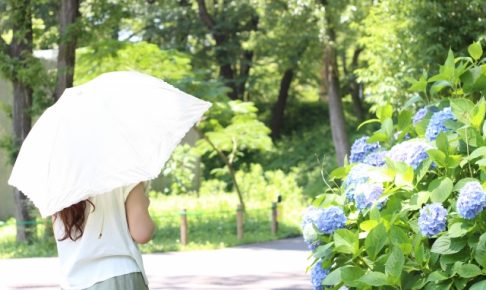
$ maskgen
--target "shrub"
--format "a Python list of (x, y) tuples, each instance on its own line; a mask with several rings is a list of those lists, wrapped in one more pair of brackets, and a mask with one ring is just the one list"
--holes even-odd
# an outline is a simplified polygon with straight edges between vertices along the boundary
[[(328, 184), (334, 184), (324, 194), (317, 196), (305, 214), (302, 225), (305, 239), (312, 251), (314, 261), (310, 267), (314, 289), (349, 287), (363, 289), (478, 289), (486, 289), (486, 212), (484, 208), (486, 204), (486, 126), (485, 122), (486, 102), (483, 96), (486, 92), (486, 67), (480, 59), (483, 50), (479, 43), (473, 43), (469, 48), (470, 57), (455, 58), (451, 51), (437, 74), (429, 77), (425, 74), (418, 80), (411, 80), (411, 90), (418, 93), (405, 107), (395, 112), (390, 104), (377, 109), (376, 119), (367, 120), (364, 124), (379, 123), (381, 127), (369, 136), (364, 136), (356, 141), (352, 148), (350, 163), (331, 172)], [(331, 211), (333, 215), (321, 213)], [(426, 104), (418, 107), (418, 102)]]

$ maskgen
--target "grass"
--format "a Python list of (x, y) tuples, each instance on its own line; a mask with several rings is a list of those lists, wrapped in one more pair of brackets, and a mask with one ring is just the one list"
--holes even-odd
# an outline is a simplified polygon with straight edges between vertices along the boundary
[[(279, 231), (275, 236), (271, 232), (271, 200), (262, 196), (257, 200), (247, 200), (246, 206), (247, 210), (244, 219), (244, 236), (242, 240), (238, 240), (236, 236), (236, 211), (237, 201), (234, 194), (226, 194), (209, 195), (198, 197), (185, 195), (167, 196), (151, 192), (151, 201), (150, 212), (157, 226), (157, 230), (151, 242), (140, 246), (142, 253), (147, 253), (204, 249), (214, 249), (242, 244), (267, 241), (300, 235), (300, 217), (305, 203), (296, 196), (284, 198), (285, 202), (279, 204)], [(37, 227), (37, 238), (32, 244), (20, 243), (15, 242), (15, 220), (11, 219), (0, 226), (0, 258), (45, 257), (57, 255), (54, 238), (44, 233), (47, 224), (41, 222)], [(186, 209), (188, 224), (188, 244), (183, 247), (180, 243), (180, 214), (182, 209)]]

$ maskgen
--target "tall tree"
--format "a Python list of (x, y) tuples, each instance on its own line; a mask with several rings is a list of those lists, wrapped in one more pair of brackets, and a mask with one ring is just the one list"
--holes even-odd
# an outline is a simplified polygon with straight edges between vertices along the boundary
[(336, 153), (337, 162), (341, 166), (343, 165), (345, 156), (349, 153), (349, 146), (344, 117), (342, 99), (340, 91), (340, 85), (337, 61), (336, 36), (335, 24), (337, 23), (338, 10), (326, 0), (321, 0), (322, 5), (325, 7), (325, 31), (327, 40), (324, 48), (322, 76), (322, 80), (326, 91), (329, 109), (330, 122), (333, 141)]
[[(9, 45), (0, 35), (0, 46), (2, 49), (0, 58), (11, 66), (2, 65), (2, 72), (6, 77), (10, 79), (13, 85), (13, 109), (12, 113), (14, 138), (14, 151), (17, 152), (29, 132), (31, 128), (32, 121), (29, 111), (32, 105), (32, 100), (33, 90), (29, 80), (30, 76), (29, 69), (29, 65), (33, 57), (32, 6), (30, 0), (8, 0), (7, 7), (11, 12), (9, 19), (11, 24), (12, 38)], [(17, 230), (17, 241), (32, 241), (35, 233), (35, 224), (28, 224), (27, 221), (33, 220), (33, 207), (31, 203), (23, 193), (15, 188), (14, 192), (16, 208)]]
[[(259, 17), (255, 10), (249, 5), (245, 3), (238, 6), (237, 11), (232, 11), (232, 5), (227, 1), (214, 1), (212, 10), (216, 11), (220, 8), (220, 13), (215, 12), (211, 15), (206, 4), (206, 0), (197, 0), (199, 16), (202, 22), (207, 28), (215, 42), (214, 51), (215, 59), (219, 66), (219, 75), (231, 90), (227, 95), (232, 99), (243, 99), (245, 91), (245, 85), (249, 76), (253, 55), (253, 51), (242, 47), (242, 41), (239, 36), (244, 32), (250, 32), (258, 30)], [(220, 7), (215, 6), (222, 5)]]
[(79, 13), (79, 0), (62, 0), (59, 13), (60, 38), (59, 45), (59, 51), (57, 59), (57, 79), (54, 99), (58, 100), (66, 88), (72, 87), (73, 85), (75, 59), (75, 55), (77, 36), (75, 25), (76, 19)]

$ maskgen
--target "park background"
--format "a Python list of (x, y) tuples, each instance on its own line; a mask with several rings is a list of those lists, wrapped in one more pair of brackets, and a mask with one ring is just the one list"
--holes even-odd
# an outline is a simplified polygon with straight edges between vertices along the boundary
[[(34, 1), (0, 0), (0, 99), (1, 103), (0, 122), (1, 147), (0, 156), (0, 237), (1, 257), (55, 255), (54, 241), (49, 238), (48, 221), (41, 220), (35, 209), (21, 194), (5, 184), (21, 143), (38, 116), (58, 99), (64, 88), (83, 83), (104, 72), (116, 70), (137, 70), (157, 76), (198, 97), (213, 102), (213, 107), (198, 127), (193, 129), (185, 145), (178, 148), (152, 189), (152, 212), (156, 216), (161, 234), (142, 249), (147, 252), (223, 246), (300, 235), (301, 212), (313, 198), (326, 190), (325, 177), (336, 165), (341, 165), (354, 138), (366, 134), (370, 128), (356, 129), (360, 123), (370, 118), (377, 106), (388, 103), (398, 108), (416, 95), (409, 90), (411, 78), (418, 78), (423, 70), (435, 72), (451, 47), (460, 56), (472, 42), (484, 40), (486, 29), (486, 4), (482, 1), (326, 1), (296, 0), (282, 1), (230, 0), (166, 1), (111, 0), (59, 1), (44, 0)], [(179, 237), (180, 210), (187, 208), (191, 228), (189, 244), (181, 247)], [(238, 204), (245, 207), (245, 237), (237, 240), (235, 223)], [(280, 230), (275, 235), (270, 232), (271, 207), (280, 198)]]

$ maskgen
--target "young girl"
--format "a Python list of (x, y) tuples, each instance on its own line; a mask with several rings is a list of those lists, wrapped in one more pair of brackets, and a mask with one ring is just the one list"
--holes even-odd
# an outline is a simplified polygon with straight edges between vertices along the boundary
[(144, 270), (142, 258), (136, 243), (143, 244), (150, 240), (154, 231), (154, 224), (148, 212), (149, 200), (145, 194), (148, 182), (118, 188), (106, 193), (91, 198), (64, 209), (53, 216), (55, 235), (62, 274), (61, 285), (62, 289), (88, 289), (92, 290), (111, 289), (143, 290), (148, 288), (148, 282)]

